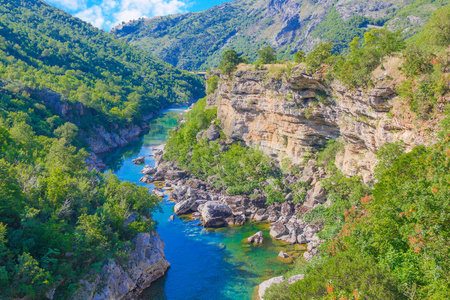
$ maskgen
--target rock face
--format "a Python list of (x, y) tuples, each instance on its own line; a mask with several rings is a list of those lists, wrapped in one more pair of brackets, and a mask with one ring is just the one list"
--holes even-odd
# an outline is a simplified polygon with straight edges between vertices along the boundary
[[(384, 144), (402, 140), (409, 149), (431, 141), (427, 130), (433, 130), (436, 123), (414, 123), (410, 114), (404, 112), (404, 107), (395, 92), (395, 82), (386, 80), (383, 76), (377, 79), (375, 88), (364, 90), (348, 90), (337, 82), (328, 85), (318, 75), (315, 77), (303, 74), (301, 69), (295, 68), (288, 74), (272, 75), (267, 71), (249, 69), (236, 71), (231, 80), (227, 77), (221, 77), (218, 88), (214, 94), (208, 96), (208, 107), (217, 107), (222, 130), (230, 140), (260, 149), (281, 162), (286, 157), (294, 163), (302, 163), (305, 154), (326, 144), (328, 140), (342, 137), (346, 145), (336, 160), (336, 166), (345, 174), (349, 176), (362, 175), (364, 182), (371, 182), (374, 168), (377, 162), (375, 152)], [(311, 205), (315, 202), (325, 201), (322, 187), (318, 185), (309, 196)], [(313, 179), (306, 174), (304, 181)], [(212, 75), (223, 76), (216, 73)]]
[(228, 223), (226, 219), (232, 215), (232, 211), (229, 206), (219, 201), (208, 201), (204, 206), (201, 212), (204, 227), (220, 227)]
[(73, 296), (72, 299), (86, 300), (117, 299), (117, 300), (134, 299), (145, 289), (149, 287), (151, 283), (165, 274), (170, 265), (165, 259), (164, 252), (164, 244), (157, 233), (150, 234), (140, 233), (133, 241), (136, 249), (130, 253), (129, 260), (126, 266), (122, 266), (114, 261), (111, 261), (103, 267), (101, 274), (93, 278), (80, 281), (80, 287)]

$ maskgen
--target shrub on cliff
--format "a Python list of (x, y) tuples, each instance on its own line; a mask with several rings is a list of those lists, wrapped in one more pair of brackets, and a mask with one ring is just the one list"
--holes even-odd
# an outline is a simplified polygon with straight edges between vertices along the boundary
[(258, 60), (259, 63), (264, 64), (275, 64), (277, 61), (276, 52), (272, 47), (268, 46), (265, 47), (257, 51), (259, 59)]
[(219, 77), (215, 75), (216, 76), (211, 76), (207, 81), (207, 87), (206, 91), (207, 95), (211, 95), (212, 94), (217, 90), (220, 79)]
[(366, 87), (371, 81), (372, 71), (382, 63), (383, 57), (390, 55), (401, 50), (405, 47), (405, 43), (402, 39), (400, 33), (395, 33), (385, 29), (374, 29), (364, 34), (364, 42), (362, 43), (359, 37), (354, 38), (350, 45), (350, 53), (345, 56), (341, 56), (334, 67), (334, 73), (337, 78), (346, 85), (350, 87)]
[(222, 59), (218, 67), (224, 74), (229, 75), (234, 72), (239, 64), (248, 62), (247, 59), (239, 55), (235, 50), (231, 49), (229, 49), (224, 52), (222, 56)]

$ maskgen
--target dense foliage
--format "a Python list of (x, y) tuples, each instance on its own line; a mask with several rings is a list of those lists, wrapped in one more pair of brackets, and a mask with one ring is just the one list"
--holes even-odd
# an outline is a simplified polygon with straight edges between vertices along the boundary
[[(159, 200), (149, 194), (147, 189), (128, 182), (120, 182), (115, 175), (90, 172), (85, 165), (86, 152), (75, 148), (64, 138), (58, 139), (36, 134), (28, 123), (32, 122), (29, 115), (23, 111), (21, 119), (7, 118), (0, 118), (0, 124), (10, 124), (0, 128), (0, 297), (11, 298), (42, 298), (51, 288), (56, 287), (56, 294), (59, 299), (69, 297), (78, 279), (95, 270), (99, 270), (107, 258), (123, 262), (127, 259), (126, 251), (132, 248), (130, 241), (138, 232), (148, 232), (153, 229), (154, 223), (151, 218), (151, 213), (159, 204)], [(124, 226), (124, 221), (134, 213), (138, 221)]]
[(122, 122), (139, 122), (143, 116), (162, 107), (177, 103), (182, 103), (203, 95), (203, 87), (200, 78), (178, 70), (168, 64), (158, 61), (142, 51), (136, 49), (98, 29), (40, 1), (34, 0), (1, 0), (0, 5), (0, 75), (4, 85), (17, 88), (26, 87), (30, 90), (40, 90), (49, 89), (61, 95), (66, 101), (83, 103), (86, 107), (93, 108), (104, 117), (105, 121)]

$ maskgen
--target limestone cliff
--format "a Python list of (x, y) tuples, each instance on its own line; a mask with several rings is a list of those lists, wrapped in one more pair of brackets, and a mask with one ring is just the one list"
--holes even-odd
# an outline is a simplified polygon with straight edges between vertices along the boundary
[(374, 88), (350, 90), (335, 81), (327, 83), (320, 75), (312, 76), (307, 75), (298, 67), (272, 66), (273, 70), (255, 70), (251, 67), (243, 68), (235, 72), (230, 79), (218, 73), (213, 74), (221, 77), (218, 88), (214, 94), (208, 96), (208, 106), (217, 106), (222, 129), (230, 140), (239, 141), (245, 145), (258, 148), (281, 161), (288, 159), (295, 163), (300, 163), (309, 152), (322, 146), (329, 140), (341, 137), (345, 142), (345, 151), (339, 154), (336, 160), (336, 166), (345, 174), (350, 176), (361, 175), (366, 183), (371, 182), (374, 167), (377, 161), (375, 153), (383, 144), (399, 141), (403, 141), (408, 149), (432, 141), (433, 135), (428, 133), (436, 127), (437, 120), (422, 122), (416, 121), (405, 104), (404, 106), (394, 90), (398, 80), (391, 80), (388, 73), (395, 71), (395, 64), (380, 75)]

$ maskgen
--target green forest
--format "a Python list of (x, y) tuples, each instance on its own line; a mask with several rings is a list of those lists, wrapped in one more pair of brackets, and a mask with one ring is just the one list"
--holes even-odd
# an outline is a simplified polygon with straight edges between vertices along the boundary
[(95, 109), (102, 121), (121, 123), (138, 122), (142, 120), (142, 116), (156, 111), (162, 107), (188, 102), (201, 97), (204, 92), (203, 84), (201, 78), (179, 70), (168, 64), (160, 61), (122, 41), (115, 39), (108, 34), (64, 12), (37, 0), (1, 0), (0, 5), (0, 72), (2, 83), (2, 88), (22, 93), (25, 87), (29, 90), (51, 90), (61, 95), (63, 100), (73, 103), (80, 102), (87, 107)]

